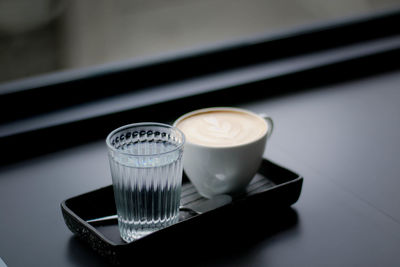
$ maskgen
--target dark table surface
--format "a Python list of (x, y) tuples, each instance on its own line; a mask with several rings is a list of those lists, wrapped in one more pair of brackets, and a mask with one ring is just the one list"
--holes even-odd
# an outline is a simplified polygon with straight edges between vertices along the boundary
[[(296, 220), (288, 224), (285, 220), (294, 217), (270, 214), (265, 210), (266, 217), (259, 220), (274, 221), (288, 226), (272, 232), (263, 231), (263, 222), (254, 224), (256, 229), (238, 229), (222, 239), (210, 237), (212, 244), (211, 248), (195, 246), (194, 257), (187, 265), (230, 266), (400, 266), (399, 250), (400, 246), (400, 163), (399, 159), (400, 149), (400, 72), (397, 71), (302, 92), (244, 103), (240, 107), (271, 115), (275, 121), (275, 130), (267, 145), (265, 157), (304, 176), (303, 190), (299, 200), (288, 212), (296, 215)], [(0, 256), (8, 266), (107, 266), (106, 262), (88, 247), (73, 236), (64, 223), (59, 204), (66, 199), (111, 184), (105, 144), (102, 140), (1, 167), (0, 172)], [(179, 263), (179, 250), (168, 262)], [(136, 257), (132, 255), (133, 264)]]

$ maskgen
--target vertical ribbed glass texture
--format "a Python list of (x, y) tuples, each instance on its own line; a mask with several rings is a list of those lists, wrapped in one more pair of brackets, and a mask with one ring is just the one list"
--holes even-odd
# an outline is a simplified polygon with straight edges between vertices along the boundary
[(185, 141), (183, 133), (179, 130), (171, 126), (157, 123), (138, 123), (121, 127), (113, 131), (107, 138), (110, 166), (113, 183), (115, 199), (117, 209), (120, 234), (123, 240), (130, 242), (161, 228), (168, 226), (178, 221), (181, 189), (182, 171), (182, 162), (183, 146)]

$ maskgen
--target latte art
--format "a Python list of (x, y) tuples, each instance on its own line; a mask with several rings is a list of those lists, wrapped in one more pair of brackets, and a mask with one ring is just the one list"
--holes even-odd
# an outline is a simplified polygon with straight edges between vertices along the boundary
[(251, 142), (259, 138), (265, 134), (267, 127), (264, 120), (254, 115), (247, 113), (238, 111), (226, 110), (215, 110), (194, 114), (181, 120), (176, 126), (183, 131), (186, 137), (188, 142), (208, 146), (222, 147), (239, 145)]

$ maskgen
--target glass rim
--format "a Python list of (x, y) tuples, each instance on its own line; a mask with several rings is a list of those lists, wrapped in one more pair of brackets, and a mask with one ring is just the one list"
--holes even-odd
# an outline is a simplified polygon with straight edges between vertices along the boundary
[[(167, 124), (155, 122), (141, 122), (139, 123), (135, 123), (124, 125), (115, 129), (108, 134), (106, 138), (106, 142), (108, 149), (116, 153), (133, 157), (149, 157), (153, 156), (169, 154), (181, 149), (184, 145), (186, 140), (184, 133), (181, 130), (174, 126)], [(173, 149), (172, 150), (158, 153), (146, 154), (134, 154), (116, 149), (111, 143), (111, 138), (117, 133), (121, 131), (130, 128), (136, 127), (140, 126), (155, 126), (162, 127), (174, 130), (180, 134), (182, 138), (182, 142), (179, 144)]]

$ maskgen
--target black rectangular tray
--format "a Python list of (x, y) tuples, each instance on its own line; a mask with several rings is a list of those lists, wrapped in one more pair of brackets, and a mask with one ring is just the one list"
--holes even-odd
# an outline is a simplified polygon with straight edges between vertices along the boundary
[[(230, 222), (237, 222), (239, 218), (245, 218), (246, 221), (257, 220), (259, 216), (264, 216), (272, 210), (278, 210), (284, 207), (288, 207), (297, 201), (301, 192), (303, 177), (266, 159), (263, 159), (260, 169), (244, 192), (220, 203), (213, 203), (214, 199), (208, 200), (200, 196), (184, 174), (181, 197), (181, 206), (179, 222), (166, 228), (162, 229), (130, 243), (126, 243), (120, 238), (117, 219), (112, 217), (116, 212), (112, 185), (74, 197), (67, 199), (61, 203), (61, 209), (65, 222), (69, 229), (99, 254), (107, 258), (111, 264), (118, 265), (127, 263), (140, 256), (143, 251), (155, 251), (166, 250), (168, 244), (177, 243), (185, 243), (189, 246), (194, 242), (207, 240), (204, 235), (217, 235), (229, 226), (232, 226), (231, 231), (237, 231), (240, 227)], [(200, 214), (194, 213), (184, 207), (203, 206), (204, 211)], [(111, 219), (92, 220), (98, 218), (103, 218), (111, 215)]]

